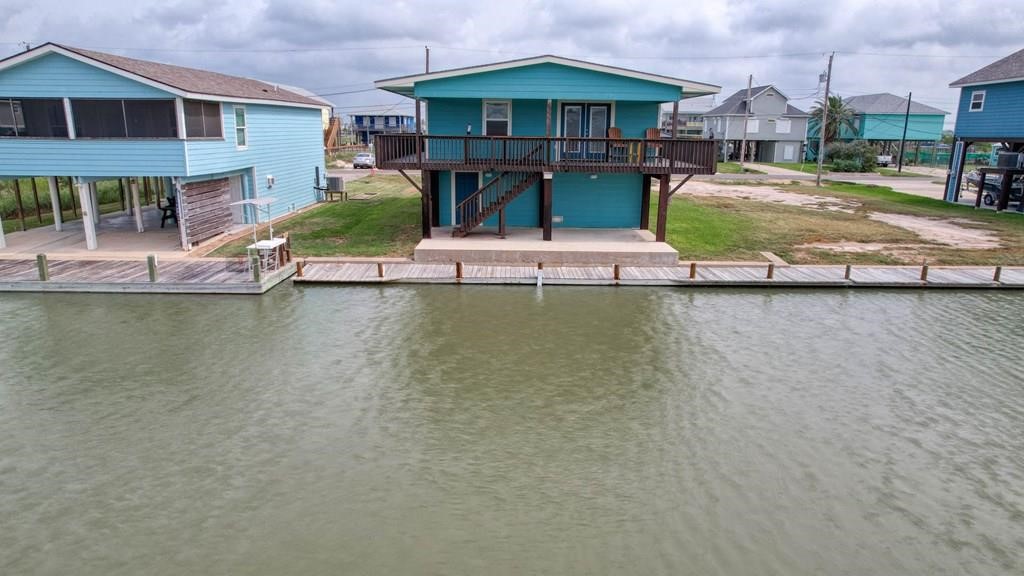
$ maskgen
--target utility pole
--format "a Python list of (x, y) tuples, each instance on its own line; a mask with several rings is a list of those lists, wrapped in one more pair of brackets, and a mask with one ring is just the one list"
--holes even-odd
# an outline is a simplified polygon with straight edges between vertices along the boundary
[(429, 46), (425, 46), (425, 73), (429, 73), (430, 71), (430, 50)]
[(822, 117), (819, 126), (819, 142), (816, 177), (816, 187), (821, 187), (821, 177), (824, 157), (825, 155), (825, 136), (827, 124), (827, 116), (829, 108), (829, 96), (831, 75), (834, 53), (833, 51), (829, 56), (825, 84), (825, 90), (822, 111)]
[(743, 166), (746, 155), (746, 145), (748, 121), (751, 110), (751, 101), (752, 75), (748, 75), (748, 81), (747, 96), (745, 106), (745, 112), (743, 124), (743, 131), (739, 162), (741, 167)]
[(909, 116), (912, 97), (912, 92), (908, 92), (907, 105), (905, 115), (905, 119), (902, 136), (900, 143), (897, 169), (898, 173), (902, 171), (903, 158), (909, 120)]

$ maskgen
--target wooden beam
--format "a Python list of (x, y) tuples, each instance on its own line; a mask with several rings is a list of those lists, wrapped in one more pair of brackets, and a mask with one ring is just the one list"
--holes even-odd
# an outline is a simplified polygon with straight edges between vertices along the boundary
[(69, 191), (69, 195), (71, 199), (73, 217), (78, 218), (78, 209), (76, 204), (76, 200), (75, 187), (72, 177), (67, 177), (67, 182)]
[(131, 197), (131, 203), (137, 230), (140, 233), (144, 232), (144, 228), (140, 203), (138, 179), (132, 177), (129, 181), (129, 185)]
[(148, 177), (143, 177), (142, 180), (144, 192), (145, 201), (145, 205), (149, 205), (152, 203), (151, 198), (151, 190), (150, 181)]
[(693, 173), (685, 176), (682, 180), (673, 187), (669, 193), (670, 197), (674, 195), (678, 190), (680, 188), (690, 180), (693, 176)]
[(36, 179), (35, 177), (30, 178), (33, 196), (35, 204), (35, 209), (37, 217), (37, 222), (41, 224), (42, 222), (42, 218), (41, 205), (39, 201), (39, 197)]
[(552, 136), (552, 99), (547, 99), (546, 104), (546, 137), (549, 138)]
[(26, 229), (23, 204), (19, 179), (15, 178), (13, 182), (17, 210), (20, 223), (20, 230), (25, 231)]
[(129, 205), (127, 201), (127, 197), (123, 178), (118, 178), (119, 195), (121, 204), (121, 208), (122, 212), (129, 212)]
[[(423, 193), (423, 189), (420, 184), (416, 183), (403, 169), (399, 169), (398, 172), (414, 187), (422, 194)], [(422, 172), (421, 177), (422, 179)]]
[(63, 224), (63, 217), (60, 203), (59, 184), (57, 177), (50, 177), (47, 179), (54, 221), (54, 230), (61, 233)]
[(670, 175), (663, 175), (659, 177), (659, 198), (657, 218), (656, 237), (656, 241), (661, 242), (665, 242), (666, 237), (667, 221), (668, 205), (670, 198), (669, 188), (670, 180)]
[(650, 226), (649, 220), (650, 218), (650, 198), (651, 176), (645, 173), (642, 177), (641, 204), (641, 209), (640, 230), (648, 230)]
[(677, 133), (679, 106), (679, 101), (677, 100), (673, 102), (672, 119), (672, 123), (671, 134), (670, 138), (674, 140), (677, 138)]
[(430, 184), (430, 171), (421, 171), (422, 188), (421, 191), (422, 217), (422, 238), (432, 238), (432, 233), (431, 218), (432, 214)]
[(552, 180), (553, 174), (549, 173), (544, 173), (542, 181), (542, 206), (543, 240), (548, 241), (552, 240), (552, 197), (553, 193), (552, 186)]
[(417, 159), (417, 167), (422, 169), (422, 132), (421, 111), (420, 98), (415, 98), (415, 112), (416, 134), (416, 139), (415, 148)]
[(81, 208), (83, 228), (85, 232), (86, 244), (88, 250), (93, 250), (97, 249), (97, 243), (96, 226), (92, 212), (94, 209), (94, 203), (91, 197), (92, 191), (91, 184), (79, 181), (77, 185)]

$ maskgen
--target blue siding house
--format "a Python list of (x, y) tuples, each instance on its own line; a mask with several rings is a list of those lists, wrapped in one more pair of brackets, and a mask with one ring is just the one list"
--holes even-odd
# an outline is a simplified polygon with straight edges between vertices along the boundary
[[(715, 142), (660, 138), (661, 104), (719, 92), (719, 86), (549, 55), (376, 81), (377, 88), (416, 99), (417, 113), (424, 101), (430, 129), (427, 133), (378, 135), (376, 139), (376, 156), (379, 168), (422, 170), (423, 237), (430, 238), (432, 226), (456, 236), (465, 236), (482, 226), (495, 228), (502, 237), (507, 227), (542, 228), (544, 240), (552, 239), (552, 228), (648, 228), (651, 180), (660, 181), (661, 206), (667, 208), (671, 175), (711, 174), (715, 172)], [(659, 208), (656, 238), (664, 242), (665, 216)]]
[(969, 74), (951, 83), (949, 87), (961, 89), (954, 132), (954, 150), (950, 160), (950, 175), (947, 179), (947, 199), (953, 201), (959, 198), (962, 177), (968, 147), (975, 142), (1000, 143), (1006, 151), (1024, 152), (1024, 48), (1008, 56)]
[[(316, 174), (324, 172), (322, 101), (261, 81), (125, 57), (49, 43), (0, 61), (0, 178), (49, 177), (53, 188), (57, 177), (72, 177), (83, 207), (83, 225), (88, 249), (95, 249), (98, 218), (95, 181), (128, 178), (133, 195), (138, 194), (136, 178), (145, 177), (160, 181), (177, 213), (183, 250), (246, 222), (248, 215), (230, 204), (239, 200), (274, 197), (267, 216), (278, 217), (318, 201)], [(136, 219), (142, 233), (141, 214)]]
[(372, 144), (374, 136), (378, 134), (401, 133), (410, 133), (415, 132), (415, 117), (407, 115), (363, 114), (351, 115), (351, 128), (359, 142), (365, 145)]

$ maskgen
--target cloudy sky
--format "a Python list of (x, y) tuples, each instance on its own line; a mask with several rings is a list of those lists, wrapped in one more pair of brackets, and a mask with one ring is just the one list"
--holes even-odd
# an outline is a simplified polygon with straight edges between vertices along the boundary
[[(1017, 2), (930, 0), (832, 0), (828, 1), (754, 0), (543, 1), (539, 0), (497, 2), (444, 0), (428, 2), (278, 0), (81, 0), (0, 0), (0, 51), (7, 55), (20, 50), (20, 41), (35, 45), (49, 41), (300, 86), (333, 100), (341, 114), (369, 111), (412, 111), (411, 103), (395, 95), (372, 90), (373, 80), (423, 71), (423, 46), (430, 45), (433, 70), (550, 53), (722, 85), (718, 101), (746, 85), (747, 74), (753, 74), (755, 84), (773, 83), (791, 98), (794, 105), (808, 110), (821, 90), (817, 76), (824, 70), (828, 51), (836, 51), (832, 90), (844, 96), (880, 92), (913, 93), (915, 100), (953, 112), (957, 93), (947, 87), (951, 81), (1024, 46)], [(684, 102), (683, 109), (710, 108), (710, 98)]]

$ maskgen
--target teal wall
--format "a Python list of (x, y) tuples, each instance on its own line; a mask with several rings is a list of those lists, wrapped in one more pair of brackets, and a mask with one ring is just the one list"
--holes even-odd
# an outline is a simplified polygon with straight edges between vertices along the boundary
[[(961, 92), (955, 129), (955, 135), (959, 138), (969, 138), (974, 137), (994, 139), (1004, 138), (1009, 139), (1024, 139), (1024, 81), (964, 87)], [(985, 91), (985, 102), (982, 110), (973, 112), (968, 109), (972, 93), (981, 90)]]
[[(840, 140), (898, 140), (902, 138), (905, 116), (901, 114), (857, 114), (856, 119), (857, 131), (855, 132), (843, 127), (840, 132)], [(941, 139), (945, 115), (911, 114), (907, 126), (907, 139), (913, 141), (937, 141)], [(818, 137), (818, 122), (811, 118), (808, 125), (808, 139), (812, 140)]]
[(677, 86), (550, 63), (546, 63), (488, 72), (417, 82), (414, 89), (416, 97), (520, 99), (543, 99), (582, 100), (593, 99), (668, 102), (681, 98), (681, 89)]
[[(478, 136), (482, 135), (482, 108), (484, 99), (453, 98), (435, 98), (427, 102), (428, 133), (436, 135), (465, 135), (466, 124), (470, 124), (472, 128), (471, 135)], [(631, 102), (615, 101), (614, 106), (614, 126), (621, 128), (624, 137), (637, 138), (643, 137), (647, 128), (653, 128), (658, 126), (660, 106), (658, 102)], [(546, 126), (546, 100), (511, 100), (511, 120), (513, 136), (545, 136)], [(552, 134), (557, 134), (558, 112), (560, 101), (552, 101)]]

